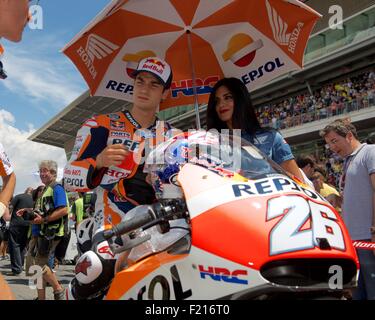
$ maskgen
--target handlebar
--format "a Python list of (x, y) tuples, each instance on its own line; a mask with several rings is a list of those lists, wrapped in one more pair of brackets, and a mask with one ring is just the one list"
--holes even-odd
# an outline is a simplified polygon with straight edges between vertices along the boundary
[(147, 211), (141, 212), (129, 220), (123, 221), (118, 224), (110, 229), (104, 231), (103, 235), (106, 240), (110, 239), (114, 236), (120, 236), (140, 228), (145, 225), (158, 219), (163, 219), (170, 218), (174, 216), (183, 217), (186, 211), (185, 206), (181, 206), (181, 203), (174, 202), (166, 205), (159, 203), (153, 204), (148, 206)]

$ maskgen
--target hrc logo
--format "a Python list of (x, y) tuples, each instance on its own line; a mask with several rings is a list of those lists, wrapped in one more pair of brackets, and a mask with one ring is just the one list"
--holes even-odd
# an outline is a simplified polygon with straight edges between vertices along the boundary
[(235, 270), (231, 272), (231, 271), (225, 268), (215, 267), (209, 266), (206, 270), (204, 266), (200, 265), (199, 264), (200, 277), (205, 280), (207, 276), (208, 277), (215, 281), (222, 281), (230, 283), (234, 283), (247, 285), (249, 281), (242, 279), (240, 279), (237, 277), (242, 275), (245, 276), (248, 274), (246, 270)]
[[(180, 80), (178, 85), (177, 81), (173, 82), (172, 83), (171, 87), (172, 97), (177, 99), (180, 93), (184, 96), (192, 96), (194, 95), (193, 86), (193, 80), (191, 79), (188, 79), (184, 80)], [(197, 80), (196, 78), (196, 85), (197, 93), (198, 95), (202, 95), (209, 94), (212, 90), (213, 85), (221, 78), (218, 76), (210, 76), (203, 80), (198, 78)]]

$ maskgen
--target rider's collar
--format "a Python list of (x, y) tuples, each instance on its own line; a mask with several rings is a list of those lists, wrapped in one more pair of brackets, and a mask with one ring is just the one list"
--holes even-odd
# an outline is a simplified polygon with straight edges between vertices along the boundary
[[(129, 110), (126, 110), (123, 112), (125, 116), (133, 125), (136, 129), (141, 129), (142, 127), (134, 118), (131, 114)], [(155, 116), (155, 120), (153, 124), (146, 129), (150, 129), (154, 128), (159, 120), (157, 116)]]

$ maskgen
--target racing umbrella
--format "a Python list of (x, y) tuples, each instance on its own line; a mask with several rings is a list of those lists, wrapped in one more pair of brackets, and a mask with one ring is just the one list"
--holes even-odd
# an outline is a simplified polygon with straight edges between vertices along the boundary
[[(236, 77), (241, 79), (250, 91), (278, 76), (302, 67), (303, 55), (310, 33), (320, 15), (306, 5), (296, 0), (157, 0), (114, 0), (63, 48), (63, 52), (72, 60), (87, 82), (92, 95), (109, 97), (131, 101), (133, 88), (131, 75), (138, 62), (145, 57), (158, 56), (164, 59), (172, 66), (174, 76), (169, 98), (160, 105), (160, 110), (173, 106), (195, 104), (198, 117), (198, 103), (206, 103), (212, 87), (221, 77)], [(196, 126), (200, 127), (199, 118)]]

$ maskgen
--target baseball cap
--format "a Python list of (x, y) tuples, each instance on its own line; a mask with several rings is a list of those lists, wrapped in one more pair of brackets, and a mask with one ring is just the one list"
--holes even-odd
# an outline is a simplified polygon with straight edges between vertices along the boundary
[(158, 78), (163, 85), (166, 90), (170, 88), (173, 76), (172, 70), (169, 64), (163, 60), (157, 57), (148, 57), (141, 60), (138, 65), (136, 70), (132, 74), (134, 78), (141, 72), (148, 72), (152, 74), (157, 78)]

